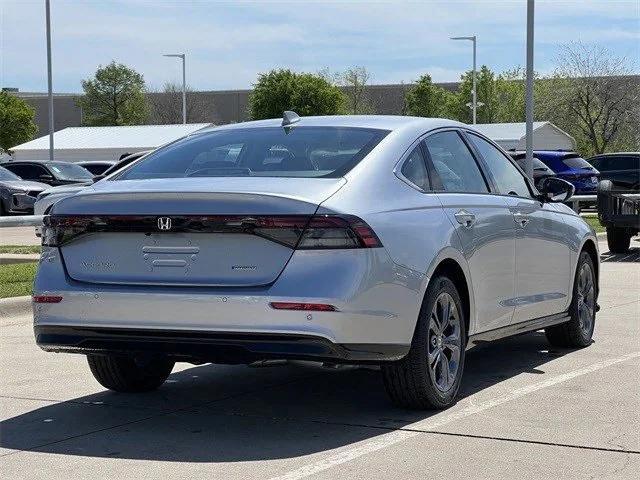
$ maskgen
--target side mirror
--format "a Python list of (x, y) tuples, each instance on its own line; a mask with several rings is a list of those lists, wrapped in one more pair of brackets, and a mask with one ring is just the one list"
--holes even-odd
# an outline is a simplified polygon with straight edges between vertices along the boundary
[(53, 180), (53, 176), (49, 174), (41, 174), (39, 177), (40, 180), (49, 181)]
[(549, 177), (541, 180), (538, 187), (542, 197), (542, 200), (548, 202), (565, 202), (571, 198), (575, 191), (575, 187), (568, 181), (555, 177)]

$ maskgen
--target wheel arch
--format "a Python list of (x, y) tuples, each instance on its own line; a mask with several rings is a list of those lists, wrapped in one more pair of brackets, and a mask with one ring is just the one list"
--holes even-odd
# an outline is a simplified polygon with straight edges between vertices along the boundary
[[(587, 238), (583, 243), (578, 256), (584, 251), (588, 253), (592, 261), (595, 270), (596, 282), (596, 299), (599, 292), (599, 282), (600, 268), (599, 255), (597, 247), (593, 239)], [(576, 270), (578, 267), (578, 262), (576, 262)], [(575, 277), (575, 271), (574, 273), (574, 279)]]
[(463, 306), (466, 332), (468, 338), (469, 332), (471, 321), (471, 317), (473, 310), (473, 296), (472, 289), (465, 271), (458, 261), (450, 257), (447, 257), (440, 260), (435, 266), (429, 277), (429, 283), (437, 276), (442, 275), (447, 276), (454, 284), (460, 296)]

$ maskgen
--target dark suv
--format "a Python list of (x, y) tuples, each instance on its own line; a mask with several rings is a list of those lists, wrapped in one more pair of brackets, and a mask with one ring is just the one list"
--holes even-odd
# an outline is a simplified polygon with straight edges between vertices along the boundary
[(92, 181), (93, 175), (86, 169), (76, 164), (67, 162), (45, 162), (11, 161), (0, 165), (25, 180), (41, 182), (53, 186), (65, 185)]
[(614, 186), (620, 189), (627, 190), (640, 190), (640, 152), (622, 152), (620, 153), (612, 153), (596, 155), (588, 159), (589, 163), (601, 172), (601, 180), (611, 180)]

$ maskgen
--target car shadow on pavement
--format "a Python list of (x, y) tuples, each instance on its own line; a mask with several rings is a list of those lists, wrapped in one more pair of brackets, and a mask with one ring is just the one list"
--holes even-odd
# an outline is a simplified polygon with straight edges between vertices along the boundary
[[(0, 446), (9, 449), (91, 457), (155, 460), (178, 462), (234, 462), (292, 458), (321, 452), (375, 437), (437, 414), (433, 411), (411, 411), (393, 407), (386, 397), (380, 372), (372, 368), (324, 368), (314, 364), (288, 364), (276, 367), (260, 368), (209, 365), (190, 368), (172, 374), (168, 383), (155, 392), (133, 395), (105, 391), (63, 402), (53, 403), (9, 418), (0, 423)], [(526, 372), (545, 376), (545, 364), (571, 351), (551, 351), (542, 332), (537, 332), (476, 347), (468, 352), (460, 398), (476, 394), (503, 381)]]
[(610, 251), (602, 252), (601, 255), (601, 262), (607, 262), (624, 263), (628, 262), (633, 263), (639, 263), (640, 261), (640, 240), (633, 239), (632, 244), (628, 251), (623, 253), (611, 253)]

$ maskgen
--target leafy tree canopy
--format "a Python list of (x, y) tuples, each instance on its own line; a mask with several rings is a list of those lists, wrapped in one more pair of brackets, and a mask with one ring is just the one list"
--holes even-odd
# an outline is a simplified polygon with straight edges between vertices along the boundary
[(430, 75), (422, 75), (413, 87), (406, 92), (405, 99), (405, 110), (407, 115), (426, 117), (448, 117), (448, 106), (451, 101), (452, 94), (443, 88), (433, 84)]
[(292, 110), (301, 115), (335, 115), (343, 112), (345, 102), (344, 95), (338, 87), (330, 83), (319, 75), (304, 73), (295, 73), (290, 70), (281, 69), (271, 71), (260, 75), (250, 98), (250, 112), (252, 119), (280, 118), (285, 110)]
[(34, 122), (35, 110), (22, 99), (6, 92), (0, 92), (0, 152), (6, 152), (12, 147), (31, 140), (37, 131), (37, 127)]
[(93, 77), (82, 81), (82, 85), (85, 95), (77, 101), (83, 110), (83, 124), (88, 125), (98, 126), (119, 125), (132, 125), (143, 124), (147, 120), (148, 110), (145, 94), (145, 84), (143, 76), (134, 70), (122, 64), (118, 64), (113, 61), (104, 67), (100, 66)]

